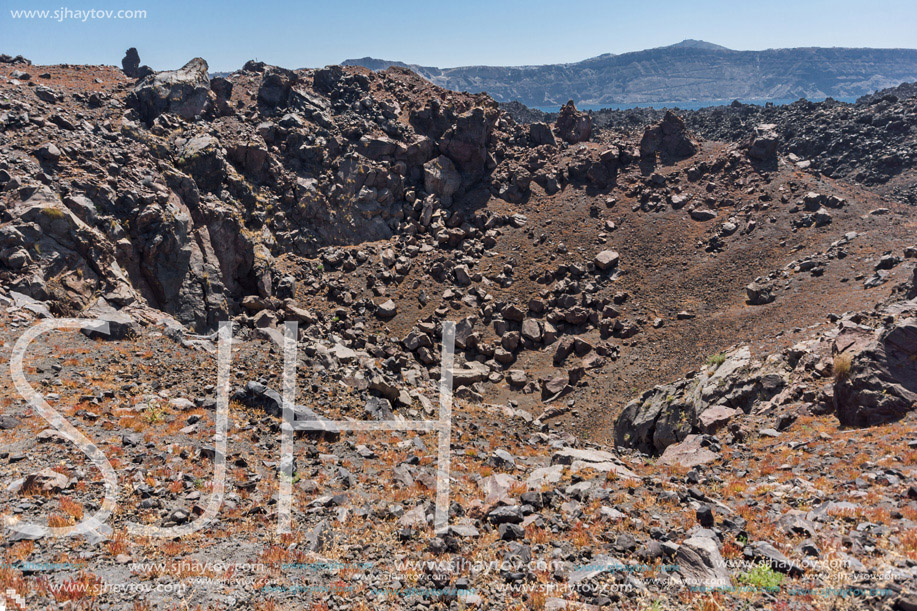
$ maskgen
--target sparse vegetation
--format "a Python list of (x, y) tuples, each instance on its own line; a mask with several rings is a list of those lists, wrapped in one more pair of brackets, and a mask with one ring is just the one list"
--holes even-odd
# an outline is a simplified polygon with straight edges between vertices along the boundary
[(707, 365), (712, 367), (717, 368), (725, 362), (726, 358), (725, 353), (716, 353), (707, 358)]
[(163, 421), (164, 414), (164, 410), (159, 406), (154, 404), (150, 404), (144, 411), (144, 417), (146, 421), (150, 424), (155, 424)]
[(852, 356), (848, 353), (841, 353), (836, 355), (833, 361), (833, 368), (835, 380), (837, 383), (845, 380), (849, 377), (852, 363)]
[(50, 207), (42, 208), (42, 213), (50, 219), (55, 220), (61, 219), (65, 217), (65, 213), (61, 210), (57, 208)]
[(740, 583), (753, 586), (763, 591), (774, 592), (779, 591), (781, 585), (785, 579), (784, 575), (774, 570), (769, 566), (765, 564), (760, 564), (741, 574), (736, 578)]

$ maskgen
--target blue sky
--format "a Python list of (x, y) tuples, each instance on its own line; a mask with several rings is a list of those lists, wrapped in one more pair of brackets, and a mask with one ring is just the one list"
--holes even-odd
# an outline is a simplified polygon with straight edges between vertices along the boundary
[[(917, 47), (917, 0), (720, 1), (704, 0), (669, 1), (613, 0), (466, 0), (460, 3), (437, 0), (347, 0), (284, 2), (277, 0), (255, 2), (146, 0), (0, 0), (0, 53), (21, 54), (40, 64), (63, 63), (118, 64), (126, 47), (137, 46), (143, 62), (157, 69), (175, 68), (194, 56), (205, 57), (213, 70), (234, 70), (252, 58), (287, 67), (318, 67), (351, 58), (369, 56), (444, 67), (475, 64), (508, 65), (572, 62), (604, 53), (620, 53), (675, 43), (686, 38), (702, 39), (736, 49), (756, 49), (803, 46)], [(138, 20), (94, 19), (13, 19), (11, 10), (61, 10), (146, 10), (147, 18)]]

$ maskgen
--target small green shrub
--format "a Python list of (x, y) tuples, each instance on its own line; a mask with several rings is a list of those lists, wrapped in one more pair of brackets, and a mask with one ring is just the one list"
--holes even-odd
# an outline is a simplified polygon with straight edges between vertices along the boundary
[(738, 581), (747, 585), (753, 586), (761, 590), (768, 591), (778, 591), (785, 577), (784, 575), (773, 570), (770, 566), (763, 564), (759, 564), (748, 571), (738, 576)]
[(153, 424), (158, 423), (162, 421), (164, 416), (164, 411), (159, 406), (151, 405), (145, 410), (144, 414), (146, 419), (148, 423)]
[(717, 368), (724, 363), (726, 359), (726, 355), (723, 353), (717, 353), (707, 358), (707, 364)]

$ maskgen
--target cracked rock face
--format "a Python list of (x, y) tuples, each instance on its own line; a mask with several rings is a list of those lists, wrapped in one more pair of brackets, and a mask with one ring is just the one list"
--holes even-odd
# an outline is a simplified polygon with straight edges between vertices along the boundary
[(659, 124), (647, 128), (640, 143), (640, 157), (645, 158), (651, 158), (658, 155), (664, 158), (685, 158), (693, 156), (698, 150), (697, 145), (687, 130), (683, 119), (668, 110)]
[[(592, 120), (588, 115), (577, 110), (572, 100), (565, 104), (561, 109), (555, 124), (555, 128), (559, 136), (565, 141), (571, 144), (574, 144), (588, 140), (592, 133)], [(538, 137), (541, 142), (549, 143), (553, 140), (548, 138), (549, 132)]]
[[(727, 420), (737, 413), (748, 413), (777, 395), (786, 385), (785, 375), (772, 364), (752, 361), (749, 347), (744, 347), (724, 356), (722, 362), (710, 364), (695, 377), (656, 387), (627, 405), (615, 423), (615, 445), (622, 448), (633, 448), (648, 454), (660, 454), (673, 444), (683, 441), (693, 433), (707, 432), (721, 417)], [(701, 418), (711, 408), (717, 408), (716, 416)]]
[(201, 58), (194, 58), (178, 70), (155, 73), (144, 78), (134, 89), (128, 101), (129, 105), (137, 110), (142, 120), (149, 122), (165, 112), (172, 112), (185, 119), (191, 119), (204, 113), (210, 107), (210, 82), (207, 62)]
[(850, 356), (849, 371), (839, 373), (834, 392), (838, 419), (842, 424), (850, 426), (872, 426), (900, 419), (917, 406), (917, 318), (904, 320), (884, 331), (879, 337)]

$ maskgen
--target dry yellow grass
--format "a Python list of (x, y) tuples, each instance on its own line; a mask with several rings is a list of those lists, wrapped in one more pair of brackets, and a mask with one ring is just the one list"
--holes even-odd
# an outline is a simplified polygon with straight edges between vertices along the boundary
[(841, 353), (836, 355), (833, 362), (833, 366), (834, 376), (836, 381), (844, 381), (849, 375), (852, 362), (852, 358), (850, 354), (845, 353)]

